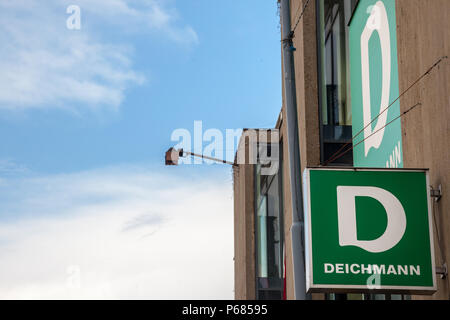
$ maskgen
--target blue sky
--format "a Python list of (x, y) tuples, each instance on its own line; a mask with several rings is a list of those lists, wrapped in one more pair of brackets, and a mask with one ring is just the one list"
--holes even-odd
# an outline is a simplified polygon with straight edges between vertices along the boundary
[[(0, 298), (233, 298), (233, 245), (231, 169), (225, 165), (170, 167), (163, 166), (163, 153), (176, 142), (169, 141), (173, 131), (182, 127), (192, 132), (195, 120), (202, 120), (204, 129), (230, 129), (274, 126), (281, 106), (280, 37), (276, 1), (247, 0), (242, 1), (194, 0), (72, 0), (68, 1), (2, 0), (0, 4), (0, 127), (0, 267)], [(81, 12), (81, 30), (69, 30), (66, 25), (68, 5), (79, 5)], [(202, 283), (188, 281), (203, 278)]]
[[(174, 129), (181, 128), (192, 130), (194, 120), (202, 120), (204, 128), (217, 128), (268, 127), (274, 125), (281, 105), (279, 26), (275, 1), (208, 1), (204, 0), (186, 1), (155, 1), (173, 21), (167, 23), (182, 40), (175, 39), (165, 31), (166, 25), (156, 27), (146, 26), (144, 21), (131, 22), (133, 18), (116, 12), (100, 18), (98, 12), (90, 9), (89, 1), (58, 1), (45, 6), (54, 7), (44, 10), (39, 5), (26, 14), (39, 26), (30, 36), (42, 36), (41, 32), (39, 13), (55, 15), (49, 25), (57, 37), (65, 38), (53, 52), (52, 41), (45, 40), (36, 46), (18, 45), (12, 49), (30, 52), (45, 50), (62, 59), (77, 43), (105, 46), (102, 50), (85, 49), (86, 54), (100, 55), (97, 59), (91, 56), (86, 63), (81, 59), (73, 61), (70, 66), (61, 70), (39, 70), (40, 75), (30, 81), (58, 82), (63, 76), (52, 78), (51, 72), (70, 73), (82, 70), (75, 80), (83, 83), (85, 77), (94, 84), (101, 83), (114, 94), (122, 95), (120, 101), (108, 101), (108, 93), (96, 100), (76, 93), (73, 99), (68, 92), (40, 96), (22, 105), (15, 103), (14, 98), (4, 99), (0, 93), (0, 159), (9, 159), (34, 171), (50, 173), (70, 172), (107, 165), (139, 162), (161, 164), (162, 154), (171, 145), (170, 136)], [(135, 79), (124, 80), (117, 84), (110, 79), (100, 80), (101, 72), (90, 74), (84, 71), (99, 60), (104, 60), (105, 67), (124, 76), (132, 72)], [(66, 2), (81, 5), (81, 30), (67, 30), (64, 23), (68, 16), (65, 12)], [(128, 65), (117, 66), (115, 59), (105, 52), (108, 46), (117, 47), (126, 52), (122, 54)], [(38, 95), (25, 88), (22, 92), (17, 88), (17, 95)], [(31, 53), (32, 64), (39, 64), (40, 55)], [(132, 8), (136, 1), (114, 0), (126, 4)], [(36, 84), (36, 91), (46, 90), (48, 86)], [(108, 7), (108, 1), (97, 0), (100, 6)], [(24, 24), (22, 19), (9, 20), (14, 24)], [(70, 87), (63, 86), (60, 91), (71, 91)], [(70, 40), (76, 37), (86, 37), (86, 40)], [(18, 11), (19, 4), (8, 10)], [(32, 26), (25, 26), (19, 29), (23, 31)], [(151, 7), (142, 9), (151, 12)], [(186, 28), (192, 32), (186, 35)]]

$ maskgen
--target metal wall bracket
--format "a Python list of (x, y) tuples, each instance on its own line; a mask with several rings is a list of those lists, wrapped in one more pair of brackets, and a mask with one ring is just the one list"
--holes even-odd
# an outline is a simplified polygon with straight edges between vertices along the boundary
[(433, 189), (433, 187), (431, 187), (430, 194), (433, 199), (434, 197), (435, 202), (439, 202), (442, 197), (442, 185), (440, 185), (439, 184), (438, 189)]
[(443, 279), (447, 278), (448, 274), (447, 264), (445, 262), (442, 267), (436, 267), (436, 274), (440, 275), (441, 277), (441, 279)]

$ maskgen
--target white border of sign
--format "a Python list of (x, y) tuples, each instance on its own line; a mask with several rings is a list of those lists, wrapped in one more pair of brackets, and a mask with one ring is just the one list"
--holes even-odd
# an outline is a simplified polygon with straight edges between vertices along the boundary
[[(304, 170), (303, 175), (304, 199), (303, 203), (304, 207), (305, 235), (305, 239), (306, 289), (308, 293), (368, 293), (379, 294), (383, 293), (414, 294), (425, 294), (430, 295), (437, 291), (436, 276), (434, 239), (432, 213), (430, 188), (429, 177), (429, 169), (387, 169), (365, 168), (340, 168), (332, 167), (328, 168), (318, 167), (317, 168), (309, 167)], [(429, 287), (425, 286), (413, 286), (409, 287), (401, 286), (380, 286), (379, 288), (370, 290), (367, 286), (359, 285), (337, 285), (333, 284), (327, 285), (313, 283), (312, 253), (311, 226), (310, 222), (311, 220), (310, 182), (310, 176), (309, 174), (311, 170), (334, 171), (354, 171), (377, 172), (424, 172), (426, 176), (427, 192), (428, 214), (429, 229), (432, 265), (433, 286)]]

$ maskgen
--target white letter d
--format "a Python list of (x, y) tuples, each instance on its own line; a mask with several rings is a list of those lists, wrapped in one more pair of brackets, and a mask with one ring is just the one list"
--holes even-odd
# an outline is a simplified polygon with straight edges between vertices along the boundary
[[(378, 253), (386, 251), (394, 247), (402, 238), (406, 229), (406, 217), (405, 212), (399, 200), (391, 193), (383, 189), (374, 187), (337, 186), (338, 217), (339, 239), (340, 246), (356, 246), (373, 253)], [(368, 241), (359, 241), (357, 238), (357, 229), (355, 199), (357, 197), (370, 197), (375, 199), (381, 203), (386, 211), (387, 217), (387, 226), (383, 235), (377, 239)]]

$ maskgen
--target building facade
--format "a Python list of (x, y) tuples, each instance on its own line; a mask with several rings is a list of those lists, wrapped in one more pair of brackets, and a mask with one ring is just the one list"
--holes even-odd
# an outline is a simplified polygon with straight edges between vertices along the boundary
[[(300, 159), (302, 172), (306, 167), (333, 166), (386, 168), (429, 168), (430, 183), (434, 190), (440, 190), (440, 198), (433, 198), (433, 223), (436, 265), (442, 273), (450, 255), (450, 108), (450, 25), (450, 0), (290, 0), (291, 28), (293, 37)], [(271, 150), (279, 156), (279, 171), (269, 176), (260, 173), (264, 165), (249, 161), (239, 164), (234, 171), (235, 277), (235, 299), (294, 299), (292, 252), (290, 229), (292, 225), (292, 208), (289, 179), (288, 147), (286, 143), (286, 110), (283, 97), (283, 106), (275, 129), (279, 129), (279, 147)], [(439, 274), (437, 278), (437, 292), (430, 296), (313, 294), (314, 299), (370, 299), (408, 298), (417, 299), (450, 299), (449, 278)], [(246, 130), (240, 142), (238, 152), (251, 153), (252, 142)]]

